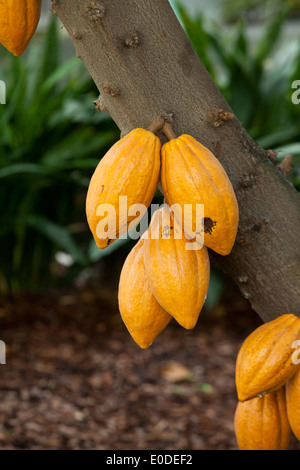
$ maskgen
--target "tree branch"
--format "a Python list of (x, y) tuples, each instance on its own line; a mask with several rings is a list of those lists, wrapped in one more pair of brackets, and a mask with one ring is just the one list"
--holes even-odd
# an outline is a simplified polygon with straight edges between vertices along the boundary
[(96, 106), (109, 114), (119, 127), (122, 136), (137, 127), (147, 128), (158, 115), (168, 116), (176, 135), (186, 133), (192, 135), (213, 152), (225, 168), (236, 192), (240, 210), (240, 223), (236, 242), (231, 254), (225, 258), (210, 252), (212, 261), (235, 281), (256, 312), (266, 321), (288, 312), (300, 315), (300, 197), (291, 184), (287, 181), (261, 148), (251, 139), (232, 111), (212, 80), (192, 47), (167, 0), (55, 0), (51, 9), (59, 17), (73, 41), (77, 54), (81, 58), (101, 93)]

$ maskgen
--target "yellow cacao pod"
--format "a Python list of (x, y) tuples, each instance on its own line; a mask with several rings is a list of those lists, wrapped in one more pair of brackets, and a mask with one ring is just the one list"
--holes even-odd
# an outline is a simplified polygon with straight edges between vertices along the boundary
[(290, 381), (286, 385), (286, 394), (287, 412), (291, 428), (296, 437), (300, 442), (300, 370), (299, 370)]
[(120, 314), (129, 332), (136, 343), (143, 349), (148, 348), (154, 340), (164, 329), (170, 321), (172, 317), (162, 308), (153, 295), (148, 282), (144, 266), (143, 257), (144, 240), (140, 239), (139, 241), (130, 252), (126, 259), (122, 269), (120, 277), (118, 297)]
[[(105, 248), (115, 240), (126, 233), (131, 228), (130, 224), (136, 225), (138, 223), (137, 216), (141, 210), (137, 205), (142, 204), (147, 209), (153, 198), (158, 185), (160, 166), (160, 139), (151, 132), (144, 129), (137, 128), (114, 144), (99, 163), (90, 181), (86, 201), (86, 213), (89, 226), (98, 247)], [(136, 206), (137, 210), (132, 211)]]
[(244, 401), (267, 392), (274, 391), (282, 386), (293, 377), (299, 368), (299, 364), (295, 363), (292, 356), (295, 352), (295, 341), (300, 339), (300, 319), (296, 316), (292, 314), (284, 314), (277, 318), (260, 326), (256, 329), (246, 338), (239, 351), (236, 363), (236, 385), (239, 401)]
[(0, 43), (7, 49), (16, 56), (20, 56), (24, 52), (36, 29), (40, 18), (41, 0), (4, 0), (0, 2)]
[(208, 253), (205, 247), (198, 250), (188, 250), (186, 246), (190, 245), (182, 236), (182, 229), (174, 225), (174, 221), (167, 205), (165, 205), (153, 214), (148, 231), (148, 235), (144, 245), (144, 262), (147, 278), (154, 296), (161, 306), (173, 316), (180, 325), (187, 329), (194, 328), (205, 300), (209, 283), (210, 265)]
[(213, 153), (191, 136), (185, 134), (170, 140), (162, 146), (161, 179), (162, 186), (166, 200), (169, 206), (178, 205), (174, 211), (176, 219), (181, 220), (181, 214), (187, 213), (189, 204), (192, 204), (192, 217), (186, 216), (186, 220), (190, 219), (189, 225), (184, 223), (184, 231), (189, 238), (193, 238), (200, 225), (197, 215), (197, 204), (204, 204), (204, 245), (222, 255), (228, 255), (232, 249), (236, 236), (239, 217), (237, 200), (231, 183), (224, 169)]
[(239, 402), (236, 408), (234, 419), (234, 423), (235, 433), (240, 450), (288, 450), (292, 434), (287, 415), (284, 386), (276, 391), (268, 393), (261, 397), (254, 398), (245, 402)]

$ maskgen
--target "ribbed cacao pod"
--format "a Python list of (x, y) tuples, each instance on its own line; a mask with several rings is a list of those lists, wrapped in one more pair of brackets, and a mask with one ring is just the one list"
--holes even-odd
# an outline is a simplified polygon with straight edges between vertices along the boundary
[(162, 308), (153, 295), (148, 282), (144, 266), (143, 258), (144, 240), (141, 238), (128, 255), (123, 266), (120, 277), (118, 297), (120, 314), (129, 332), (136, 343), (143, 349), (148, 348), (154, 340), (164, 329), (170, 321), (172, 317)]
[(163, 308), (176, 319), (179, 324), (187, 329), (194, 328), (205, 300), (209, 284), (210, 264), (207, 250), (204, 246), (198, 250), (187, 250), (188, 242), (183, 238), (181, 228), (175, 224), (172, 216), (167, 205), (165, 205), (153, 214), (148, 231), (148, 235), (144, 245), (144, 262), (147, 278), (151, 289), (156, 299)]
[(40, 18), (41, 4), (41, 0), (5, 0), (0, 2), (0, 43), (14, 55), (19, 56), (23, 53), (36, 30)]
[(244, 401), (267, 392), (274, 391), (278, 389), (291, 379), (299, 369), (299, 365), (293, 361), (293, 356), (295, 349), (293, 345), (295, 341), (300, 339), (300, 319), (296, 316), (292, 314), (284, 314), (277, 318), (260, 326), (256, 329), (246, 338), (239, 351), (236, 363), (236, 385), (239, 401)]
[(144, 129), (137, 128), (114, 144), (99, 163), (90, 181), (86, 201), (86, 213), (89, 226), (98, 247), (105, 248), (115, 240), (126, 233), (130, 228), (130, 222), (134, 221), (138, 222), (136, 212), (127, 212), (137, 204), (145, 205), (145, 213), (152, 200), (158, 185), (160, 166), (160, 139), (151, 132)]
[[(188, 204), (192, 204), (192, 216), (185, 219), (189, 220), (189, 224), (184, 224), (184, 230), (187, 237), (193, 239), (200, 225), (204, 231), (204, 245), (222, 255), (229, 255), (235, 241), (239, 219), (238, 204), (232, 185), (223, 167), (213, 153), (196, 140), (192, 136), (184, 134), (167, 142), (162, 146), (161, 179), (162, 186), (166, 200), (169, 206), (178, 205), (178, 209), (174, 210), (175, 216), (180, 223), (182, 214), (187, 213)], [(204, 204), (204, 218), (203, 225), (197, 218), (196, 204)]]
[(240, 450), (288, 450), (292, 434), (287, 415), (284, 386), (276, 391), (268, 393), (261, 397), (257, 397), (244, 402), (239, 402), (236, 408), (234, 419), (234, 427), (237, 440)]
[(300, 442), (300, 370), (299, 370), (290, 381), (286, 385), (286, 394), (287, 412), (291, 428), (296, 437)]

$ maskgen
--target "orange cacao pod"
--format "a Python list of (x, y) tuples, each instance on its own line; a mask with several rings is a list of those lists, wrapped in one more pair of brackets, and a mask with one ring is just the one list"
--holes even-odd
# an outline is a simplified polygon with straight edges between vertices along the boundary
[[(187, 250), (187, 242), (182, 236), (182, 228), (174, 226), (174, 221), (167, 205), (154, 212), (148, 231), (148, 235), (144, 245), (144, 263), (148, 281), (155, 297), (162, 307), (172, 315), (181, 326), (188, 329), (194, 328), (205, 300), (209, 283), (210, 265), (207, 249), (203, 247), (198, 250)], [(175, 239), (175, 234), (179, 237)]]
[(138, 222), (136, 213), (131, 214), (127, 211), (136, 204), (142, 204), (146, 208), (150, 205), (158, 185), (160, 166), (160, 139), (151, 132), (140, 128), (132, 131), (113, 145), (99, 163), (90, 181), (86, 201), (86, 211), (88, 223), (98, 248), (104, 248), (129, 230), (132, 220)]
[(20, 56), (24, 52), (36, 29), (40, 18), (41, 0), (5, 0), (0, 2), (0, 43), (12, 53), (16, 56)]
[(118, 296), (120, 313), (125, 324), (134, 341), (142, 348), (148, 348), (156, 337), (160, 334), (170, 321), (172, 317), (162, 308), (153, 295), (147, 280), (143, 259), (144, 240), (140, 239), (139, 241), (130, 252), (126, 259), (121, 272)]
[(257, 397), (244, 402), (239, 402), (236, 408), (234, 419), (234, 423), (235, 433), (240, 450), (288, 450), (291, 438), (291, 430), (287, 415), (284, 386), (276, 391), (268, 393), (261, 397)]
[(294, 347), (294, 342), (300, 338), (300, 319), (296, 316), (292, 314), (285, 314), (275, 319), (266, 323), (257, 328), (246, 338), (239, 351), (236, 363), (236, 384), (239, 401), (244, 401), (267, 392), (274, 391), (282, 386), (293, 377), (299, 368), (299, 365), (293, 361)]
[(189, 227), (184, 226), (184, 231), (189, 238), (193, 238), (193, 234), (198, 230), (198, 225), (196, 204), (204, 204), (204, 245), (222, 255), (229, 254), (235, 241), (239, 217), (237, 200), (231, 183), (224, 169), (216, 157), (205, 147), (192, 137), (184, 134), (164, 144), (161, 150), (162, 158), (161, 167), (161, 181), (165, 197), (169, 206), (180, 205), (174, 210), (175, 218), (179, 218), (179, 211), (184, 214), (188, 207), (187, 205), (192, 204), (192, 214), (190, 218)]
[(286, 393), (287, 411), (290, 424), (293, 432), (300, 442), (300, 370), (299, 370), (290, 381), (286, 385)]

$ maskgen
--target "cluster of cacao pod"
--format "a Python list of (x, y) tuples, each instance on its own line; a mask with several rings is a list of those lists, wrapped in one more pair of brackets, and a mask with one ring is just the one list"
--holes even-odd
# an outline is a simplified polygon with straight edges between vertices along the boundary
[(236, 363), (236, 384), (238, 400), (234, 418), (235, 433), (240, 450), (288, 450), (293, 433), (300, 442), (300, 318), (292, 314), (285, 314), (260, 326), (246, 338), (239, 351)]
[[(210, 262), (207, 247), (222, 255), (229, 254), (235, 241), (239, 217), (237, 200), (229, 178), (218, 160), (210, 151), (191, 136), (184, 134), (177, 138), (169, 124), (157, 119), (148, 129), (136, 128), (114, 144), (99, 163), (91, 179), (86, 200), (86, 213), (89, 226), (98, 248), (105, 248), (118, 238), (128, 232), (132, 224), (136, 224), (135, 215), (123, 210), (122, 201), (125, 196), (127, 206), (138, 205), (148, 208), (155, 194), (160, 180), (166, 203), (153, 213), (149, 226), (126, 258), (120, 277), (118, 299), (121, 316), (131, 336), (141, 348), (147, 348), (173, 317), (183, 328), (190, 329), (194, 327), (204, 303), (208, 289), (210, 273)], [(186, 246), (195, 240), (197, 225), (197, 204), (204, 205), (204, 216), (201, 221), (203, 243), (189, 250)], [(190, 209), (188, 231), (181, 221), (187, 204)], [(162, 145), (159, 137), (154, 133), (161, 129), (169, 140)]]
[(36, 30), (40, 18), (41, 8), (41, 0), (5, 0), (0, 2), (0, 43), (14, 55), (19, 56), (23, 53)]

